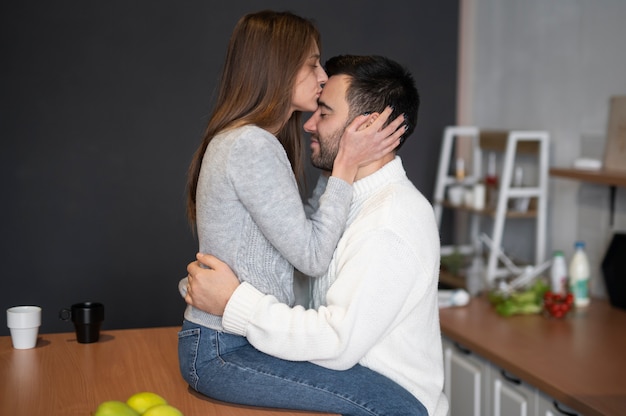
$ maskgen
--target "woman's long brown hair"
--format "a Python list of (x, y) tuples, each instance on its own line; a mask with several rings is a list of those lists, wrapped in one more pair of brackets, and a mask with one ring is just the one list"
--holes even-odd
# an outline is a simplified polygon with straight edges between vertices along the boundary
[(230, 128), (253, 124), (266, 130), (278, 129), (277, 138), (284, 147), (296, 178), (300, 179), (303, 173), (301, 112), (296, 111), (289, 117), (292, 95), (297, 75), (314, 45), (321, 47), (320, 34), (312, 22), (289, 12), (262, 11), (244, 16), (238, 22), (231, 37), (223, 70), (216, 103), (201, 143), (194, 155), (188, 170), (187, 191), (187, 215), (191, 224), (195, 224), (196, 216), (196, 193), (199, 174), (206, 149), (213, 137), (221, 131)]

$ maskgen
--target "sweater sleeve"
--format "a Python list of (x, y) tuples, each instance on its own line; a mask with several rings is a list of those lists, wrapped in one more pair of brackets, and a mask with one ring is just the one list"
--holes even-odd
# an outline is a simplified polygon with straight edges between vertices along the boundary
[[(327, 305), (315, 310), (288, 306), (278, 302), (274, 297), (262, 294), (245, 282), (236, 290), (228, 304), (223, 319), (225, 330), (245, 336), (258, 349), (268, 354), (284, 359), (296, 361), (310, 361), (325, 367), (340, 370), (352, 367), (383, 337), (407, 314), (406, 305), (417, 303), (425, 291), (426, 283), (425, 272), (418, 272), (420, 279), (416, 279), (416, 270), (422, 269), (414, 255), (395, 233), (387, 231), (380, 231), (362, 236), (358, 241), (351, 243), (342, 257), (346, 261), (339, 265), (338, 277), (327, 293)], [(411, 302), (406, 302), (408, 296), (412, 297)]]
[(352, 186), (342, 180), (333, 177), (329, 178), (325, 191), (320, 197), (318, 209), (307, 218), (299, 191), (290, 165), (282, 147), (273, 135), (258, 135), (240, 138), (229, 154), (229, 178), (239, 198), (268, 241), (277, 249), (286, 260), (303, 273), (312, 276), (322, 275), (327, 269), (338, 241), (345, 227), (352, 197)]

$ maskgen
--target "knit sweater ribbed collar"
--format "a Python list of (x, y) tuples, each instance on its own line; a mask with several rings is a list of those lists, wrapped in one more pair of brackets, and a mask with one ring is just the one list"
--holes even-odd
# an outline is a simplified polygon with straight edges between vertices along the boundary
[(371, 193), (390, 183), (406, 176), (406, 173), (403, 167), (401, 159), (398, 155), (392, 160), (375, 172), (353, 183), (353, 202), (360, 201), (370, 196)]

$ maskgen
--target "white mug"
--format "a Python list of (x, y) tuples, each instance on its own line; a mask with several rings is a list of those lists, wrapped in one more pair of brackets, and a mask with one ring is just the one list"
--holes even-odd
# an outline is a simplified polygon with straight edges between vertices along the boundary
[(39, 328), (41, 324), (41, 308), (37, 306), (18, 306), (7, 309), (7, 325), (10, 330), (13, 345), (15, 349), (27, 349), (34, 348), (36, 345)]

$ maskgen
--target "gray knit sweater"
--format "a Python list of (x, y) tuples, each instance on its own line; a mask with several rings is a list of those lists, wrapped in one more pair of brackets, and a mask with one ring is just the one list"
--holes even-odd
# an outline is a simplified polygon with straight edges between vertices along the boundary
[[(203, 161), (197, 187), (197, 227), (200, 252), (213, 254), (229, 265), (241, 280), (249, 282), (264, 293), (274, 295), (280, 302), (294, 304), (293, 283), (293, 267), (310, 276), (320, 276), (325, 274), (338, 241), (344, 230), (352, 197), (352, 187), (344, 181), (331, 177), (315, 211), (307, 218), (292, 169), (283, 147), (272, 134), (255, 126), (245, 126), (223, 132), (214, 137), (207, 149)], [(222, 330), (221, 317), (211, 315), (189, 306), (185, 312), (185, 319), (218, 330)], [(186, 288), (186, 278), (179, 285), (183, 296)]]

